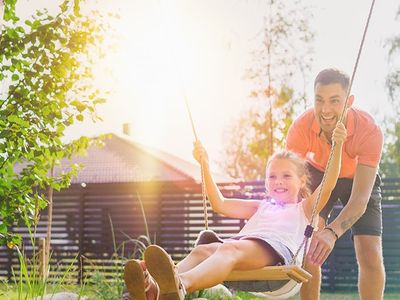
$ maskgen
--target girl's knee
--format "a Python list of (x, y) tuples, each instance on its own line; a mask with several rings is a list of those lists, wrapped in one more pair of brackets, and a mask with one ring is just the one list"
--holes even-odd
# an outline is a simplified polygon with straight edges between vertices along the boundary
[(212, 255), (215, 251), (215, 246), (214, 246), (210, 244), (203, 244), (199, 245), (194, 248), (193, 247), (192, 254), (204, 258), (206, 258)]
[(237, 244), (238, 243), (223, 243), (217, 248), (216, 253), (217, 253), (224, 256), (227, 259), (238, 260), (243, 254), (240, 248)]
[(219, 255), (224, 261), (234, 269), (256, 269), (262, 267), (266, 265), (271, 265), (268, 260), (270, 259), (269, 255), (265, 255), (265, 249), (262, 249), (262, 252), (253, 249), (258, 247), (256, 243), (249, 244), (252, 242), (246, 241), (242, 242), (238, 241), (240, 242), (225, 243), (219, 246), (217, 250), (215, 255)]

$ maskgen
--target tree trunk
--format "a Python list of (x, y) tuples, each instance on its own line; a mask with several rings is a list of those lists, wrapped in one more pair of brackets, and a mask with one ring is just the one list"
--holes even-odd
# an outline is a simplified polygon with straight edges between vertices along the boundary
[[(47, 230), (46, 239), (44, 247), (44, 260), (46, 265), (44, 267), (44, 279), (46, 279), (49, 271), (50, 259), (51, 236), (52, 225), (53, 209), (53, 187), (49, 186), (51, 187), (48, 187), (48, 217)], [(53, 179), (54, 175), (54, 163), (52, 163), (51, 168), (51, 176)]]

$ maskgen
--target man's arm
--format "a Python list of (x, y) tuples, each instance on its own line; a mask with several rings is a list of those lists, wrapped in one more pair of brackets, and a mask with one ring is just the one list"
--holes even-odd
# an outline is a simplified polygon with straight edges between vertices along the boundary
[(378, 164), (381, 156), (383, 143), (383, 134), (379, 127), (375, 126), (370, 130), (364, 132), (360, 139), (360, 152), (358, 158), (358, 163), (353, 180), (352, 191), (348, 202), (337, 217), (329, 226), (331, 228), (340, 236), (344, 234), (365, 212), (375, 182)]
[(344, 234), (364, 213), (366, 209), (374, 184), (376, 178), (377, 168), (372, 167), (364, 165), (358, 165), (355, 174), (353, 182), (351, 195), (349, 201), (336, 218), (329, 226), (331, 228), (340, 236)]
[(374, 184), (376, 176), (377, 168), (359, 164), (357, 167), (353, 181), (352, 192), (348, 202), (333, 222), (327, 226), (333, 230), (323, 230), (315, 234), (315, 235), (310, 246), (308, 254), (311, 260), (314, 264), (321, 265), (326, 259), (332, 250), (337, 238), (335, 232), (339, 237), (342, 235), (362, 216), (366, 209)]

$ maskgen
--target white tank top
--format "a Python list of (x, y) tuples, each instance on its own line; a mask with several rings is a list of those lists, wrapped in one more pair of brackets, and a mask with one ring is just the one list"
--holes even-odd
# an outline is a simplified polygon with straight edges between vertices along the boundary
[[(251, 217), (239, 233), (238, 236), (252, 236), (254, 235), (277, 241), (289, 248), (294, 255), (303, 241), (305, 228), (310, 223), (304, 212), (302, 202), (291, 204), (278, 204), (270, 200), (265, 200), (261, 202), (259, 207), (255, 214)], [(298, 262), (302, 261), (303, 254), (303, 250), (299, 252)]]

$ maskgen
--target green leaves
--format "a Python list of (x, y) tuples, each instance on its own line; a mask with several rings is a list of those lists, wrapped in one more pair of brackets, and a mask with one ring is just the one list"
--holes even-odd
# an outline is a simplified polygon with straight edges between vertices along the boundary
[(103, 36), (109, 28), (103, 17), (96, 12), (87, 12), (86, 16), (80, 10), (80, 0), (65, 0), (61, 5), (59, 15), (51, 16), (44, 9), (25, 20), (20, 20), (15, 11), (16, 0), (6, 0), (4, 18), (6, 22), (2, 29), (0, 44), (0, 78), (6, 94), (0, 101), (0, 244), (19, 242), (8, 230), (12, 224), (24, 222), (34, 223), (39, 210), (45, 206), (47, 202), (44, 195), (38, 191), (52, 187), (57, 190), (68, 187), (72, 177), (76, 175), (82, 166), (72, 166), (63, 172), (58, 172), (53, 178), (49, 171), (53, 165), (57, 165), (62, 159), (70, 157), (75, 153), (81, 153), (91, 144), (90, 140), (83, 138), (67, 143), (62, 140), (66, 129), (76, 121), (83, 121), (87, 118), (98, 119), (96, 112), (96, 105), (104, 102), (103, 91), (97, 90), (93, 83), (92, 67), (99, 61), (100, 49), (104, 49)]
[(3, 17), (4, 21), (11, 21), (16, 22), (20, 19), (16, 16), (15, 11), (15, 7), (17, 0), (5, 0), (4, 3), (4, 15)]
[(22, 127), (29, 127), (29, 122), (25, 121), (16, 115), (9, 115), (7, 119), (10, 123), (14, 123), (21, 126)]
[(4, 236), (6, 235), (8, 231), (7, 227), (4, 223), (0, 221), (0, 235)]

